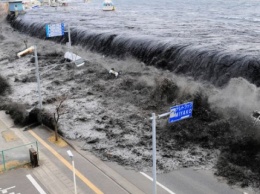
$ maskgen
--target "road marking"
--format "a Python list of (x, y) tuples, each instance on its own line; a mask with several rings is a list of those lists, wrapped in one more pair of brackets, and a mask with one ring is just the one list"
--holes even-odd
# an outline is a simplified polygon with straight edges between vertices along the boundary
[(0, 187), (0, 190), (2, 193), (3, 194), (7, 193), (9, 189), (15, 188), (15, 186), (13, 186), (8, 188), (2, 189)]
[[(51, 152), (52, 152), (54, 156), (55, 156), (67, 167), (72, 171), (73, 171), (73, 169), (72, 165), (57, 152), (49, 145), (34, 132), (31, 130), (29, 130), (29, 133), (33, 136), (44, 146)], [(75, 168), (75, 173), (78, 177), (79, 178), (91, 189), (97, 194), (102, 194), (104, 193), (100, 190), (91, 182), (81, 173), (76, 169)]]
[(28, 175), (25, 176), (30, 180), (34, 187), (38, 190), (40, 194), (46, 194), (46, 193), (36, 181), (29, 173)]
[[(156, 184), (165, 190), (169, 193), (171, 194), (175, 194), (175, 193), (163, 185), (157, 181), (156, 180)], [(141, 174), (150, 180), (153, 181), (153, 178), (152, 178), (148, 175), (142, 172), (140, 172)]]

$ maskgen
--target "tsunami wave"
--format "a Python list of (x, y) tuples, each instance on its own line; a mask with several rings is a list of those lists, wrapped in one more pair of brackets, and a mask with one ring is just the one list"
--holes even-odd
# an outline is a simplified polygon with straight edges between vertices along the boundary
[[(237, 54), (219, 50), (217, 49), (211, 49), (201, 46), (177, 44), (171, 41), (161, 41), (158, 39), (143, 36), (135, 37), (123, 34), (107, 33), (96, 33), (92, 31), (84, 29), (72, 28), (71, 33), (72, 45), (80, 45), (86, 49), (115, 57), (119, 57), (132, 56), (136, 58), (147, 65), (155, 66), (155, 67), (168, 70), (179, 75), (189, 76), (200, 81), (207, 81), (219, 87), (226, 85), (231, 78), (242, 77), (257, 86), (260, 86), (260, 61), (257, 56)], [(23, 33), (42, 39), (46, 39), (45, 30), (45, 24), (33, 22), (24, 21), (19, 17), (15, 19), (9, 16), (8, 19), (12, 26), (14, 28)], [(52, 38), (50, 39), (62, 43), (66, 43), (68, 40), (66, 33), (65, 36)]]

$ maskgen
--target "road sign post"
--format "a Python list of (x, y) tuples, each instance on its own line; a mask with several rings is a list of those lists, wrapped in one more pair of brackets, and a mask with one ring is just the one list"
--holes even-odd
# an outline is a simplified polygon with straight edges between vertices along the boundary
[[(56, 24), (46, 24), (46, 28), (45, 26), (46, 32), (46, 36), (47, 38), (52, 37), (59, 36), (63, 36), (65, 32), (65, 27), (64, 23), (58, 23)], [(68, 42), (66, 43), (68, 46), (69, 51), (71, 48), (71, 36), (70, 25), (67, 25), (67, 31), (66, 31), (68, 34)]]
[[(170, 108), (170, 112), (164, 113), (160, 115), (157, 116), (158, 119), (168, 116), (169, 116), (168, 122), (170, 123), (179, 121), (180, 120), (181, 120), (192, 117), (193, 103), (194, 102), (188, 102), (186, 103), (174, 106)], [(153, 194), (155, 194), (157, 193), (157, 189), (156, 184), (157, 184), (156, 175), (156, 117), (155, 113), (152, 113), (152, 117), (151, 117), (148, 119), (152, 120), (152, 142), (153, 160)]]
[(69, 39), (68, 45), (70, 51), (71, 48), (71, 36), (70, 25), (68, 25), (68, 41)]
[(152, 122), (152, 142), (153, 158), (153, 194), (156, 194), (157, 190), (156, 185), (156, 179), (157, 181), (156, 176), (156, 117), (155, 113), (152, 113), (152, 119), (153, 117)]

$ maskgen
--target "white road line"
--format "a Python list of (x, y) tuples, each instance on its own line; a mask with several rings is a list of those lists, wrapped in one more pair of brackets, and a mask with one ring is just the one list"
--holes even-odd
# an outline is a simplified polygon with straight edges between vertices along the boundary
[[(156, 180), (156, 184), (165, 190), (169, 193), (171, 194), (175, 194), (175, 193), (163, 185), (157, 181)], [(141, 174), (150, 180), (153, 181), (153, 178), (152, 178), (148, 175), (142, 172), (140, 172)]]
[(39, 192), (41, 194), (47, 194), (45, 192), (36, 181), (29, 173), (28, 175), (25, 176), (31, 181), (31, 182), (34, 186)]
[(11, 187), (3, 189), (1, 187), (0, 190), (2, 193), (3, 194), (7, 193), (9, 189), (15, 188), (17, 186), (13, 186)]

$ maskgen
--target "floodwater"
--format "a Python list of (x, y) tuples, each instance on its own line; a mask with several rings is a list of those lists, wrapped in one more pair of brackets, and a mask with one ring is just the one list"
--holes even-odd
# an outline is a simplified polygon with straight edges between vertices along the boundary
[[(60, 119), (60, 127), (65, 137), (77, 140), (82, 149), (90, 150), (105, 160), (113, 161), (145, 171), (151, 169), (151, 149), (152, 141), (150, 117), (152, 112), (161, 113), (168, 111), (170, 106), (194, 100), (193, 117), (171, 125), (163, 120), (157, 122), (158, 169), (163, 173), (177, 168), (193, 166), (210, 169), (217, 164), (218, 175), (230, 178), (231, 182), (241, 181), (241, 172), (245, 172), (242, 185), (252, 184), (246, 181), (251, 180), (259, 188), (259, 164), (259, 150), (255, 149), (259, 144), (259, 126), (251, 121), (251, 112), (259, 109), (260, 92), (258, 86), (260, 85), (259, 32), (260, 11), (258, 1), (211, 1), (193, 0), (185, 1), (175, 0), (153, 1), (135, 0), (114, 1), (117, 10), (113, 12), (102, 12), (102, 0), (86, 2), (72, 2), (66, 7), (43, 7), (31, 10), (11, 22), (12, 27), (26, 34), (46, 40), (50, 39), (64, 43), (68, 41), (68, 37), (46, 38), (45, 29), (46, 24), (65, 22), (66, 28), (71, 25), (71, 36), (74, 51), (88, 61), (80, 69), (61, 61), (65, 45), (28, 37), (28, 45), (37, 43), (39, 50), (39, 66), (47, 69), (52, 63), (61, 65), (42, 78), (43, 107), (50, 112), (55, 108), (56, 97), (66, 93), (69, 97), (65, 107), (68, 112)], [(15, 93), (10, 96), (14, 102), (25, 103), (32, 107), (37, 104), (37, 97), (34, 66), (29, 56), (16, 60), (11, 56), (12, 62), (0, 67), (9, 80)], [(25, 48), (24, 41), (28, 36), (16, 33), (12, 29), (2, 33), (0, 45), (12, 55)], [(117, 80), (107, 73), (112, 67), (121, 72)], [(234, 168), (241, 167), (234, 176)], [(199, 81), (194, 83), (192, 77)], [(243, 164), (248, 164), (247, 169)], [(211, 86), (208, 82), (217, 86)]]
[(176, 0), (144, 1), (146, 0), (132, 1), (134, 0), (114, 1), (117, 11), (107, 12), (102, 11), (102, 0), (85, 2), (71, 1), (67, 7), (43, 7), (29, 11), (24, 15), (19, 17), (14, 23), (14, 27), (31, 35), (46, 39), (45, 28), (45, 24), (65, 22), (66, 28), (70, 24), (71, 30), (72, 44), (78, 44), (88, 49), (103, 53), (107, 55), (120, 56), (131, 55), (148, 65), (153, 65), (160, 68), (167, 69), (177, 74), (181, 74), (191, 76), (198, 80), (206, 80), (218, 86), (222, 86), (228, 83), (231, 78), (242, 77), (259, 87), (260, 83), (259, 76), (260, 68), (259, 70), (260, 31), (259, 27), (260, 21), (260, 6), (258, 1), (250, 0), (227, 1), (221, 0), (215, 1), (199, 0), (190, 0), (186, 1)]
[(230, 51), (245, 52), (248, 54), (259, 54), (260, 42), (259, 36), (260, 32), (259, 26), (260, 22), (260, 8), (259, 1), (245, 0), (232, 1), (217, 0), (219, 1), (197, 0), (190, 0), (186, 1), (178, 0), (161, 0), (157, 1), (135, 0), (114, 1), (117, 10), (113, 12), (106, 12), (102, 11), (102, 1), (91, 1), (86, 3), (74, 2), (69, 3), (68, 7), (61, 8), (61, 7), (51, 9), (48, 7), (28, 12), (22, 19), (28, 22), (47, 23), (52, 23), (63, 22), (77, 28), (84, 29), (88, 33), (110, 33), (127, 37), (134, 37), (152, 39), (156, 39), (169, 42), (173, 44), (179, 44), (210, 47), (210, 48)]

